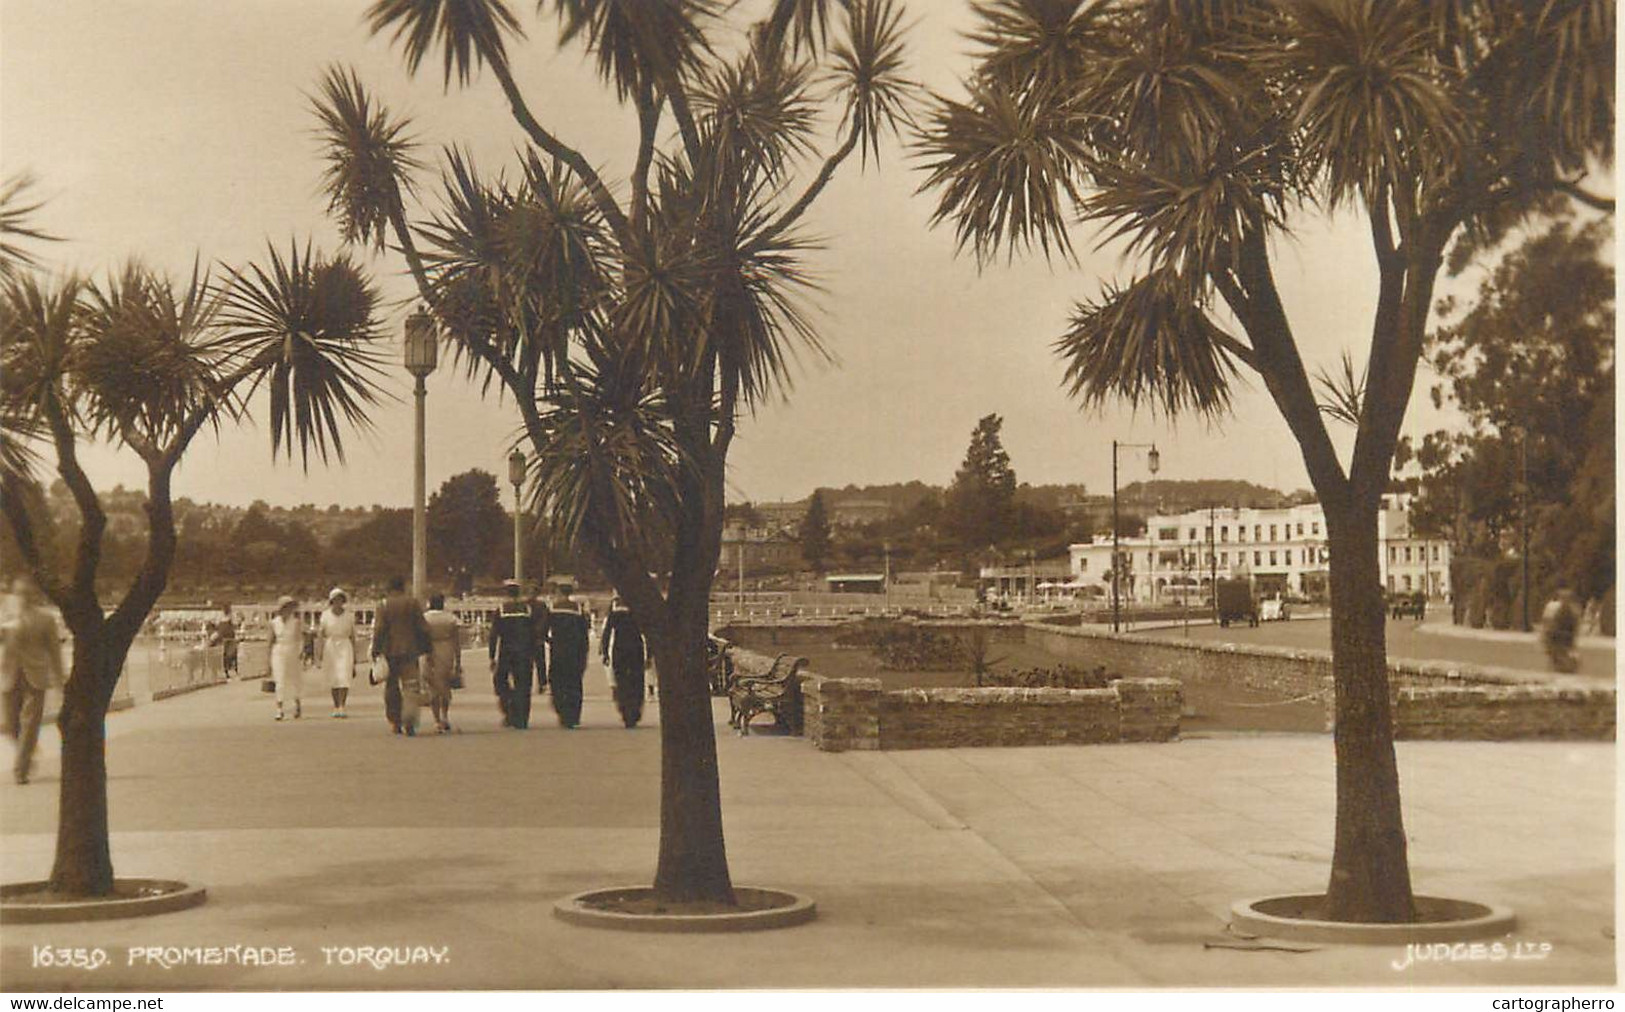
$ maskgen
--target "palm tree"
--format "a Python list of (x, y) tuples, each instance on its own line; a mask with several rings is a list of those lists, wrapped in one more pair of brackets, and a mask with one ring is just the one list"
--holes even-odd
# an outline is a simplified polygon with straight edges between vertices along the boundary
[[(73, 633), (72, 667), (60, 714), (63, 766), (53, 889), (69, 896), (105, 896), (114, 888), (107, 806), (104, 725), (107, 708), (131, 644), (166, 586), (177, 542), (170, 483), (174, 470), (201, 430), (248, 419), (254, 392), (268, 387), (273, 452), (343, 456), (343, 424), (366, 424), (366, 408), (376, 397), (377, 296), (368, 278), (346, 257), (329, 258), (294, 246), (286, 257), (271, 248), (266, 266), (251, 266), (218, 282), (197, 268), (182, 285), (134, 262), (99, 284), (71, 277), (54, 282), (21, 272), (0, 286), (0, 413), (23, 422), (30, 455), (0, 471), (0, 503), (23, 561)], [(147, 473), (148, 540), (142, 565), (116, 606), (105, 607), (95, 586), (107, 517), (77, 455), (83, 438), (109, 442), (141, 458)], [(39, 508), (44, 496), (37, 473), (49, 453), (81, 516), (69, 563), (58, 566)]]
[[(482, 172), (462, 149), (444, 151), (440, 208), (405, 213), (414, 167), (405, 124), (380, 107), (347, 69), (333, 69), (313, 100), (324, 140), (329, 196), (349, 239), (376, 242), (376, 222), (390, 221), (392, 240), (470, 377), (514, 398), (533, 454), (532, 503), (557, 543), (579, 549), (608, 577), (644, 628), (662, 676), (662, 834), (654, 891), (666, 900), (734, 901), (723, 836), (705, 652), (709, 595), (720, 552), (726, 460), (740, 414), (786, 390), (797, 354), (823, 354), (804, 303), (818, 289), (803, 260), (811, 244), (798, 230), (803, 216), (850, 155), (878, 156), (880, 138), (907, 120), (911, 85), (903, 78), (901, 17), (892, 0), (777, 0), (747, 32), (724, 40), (726, 6), (711, 0), (556, 0), (561, 45), (584, 44), (602, 79), (637, 115), (637, 156), (620, 198), (584, 154), (538, 122), (513, 76), (507, 43), (521, 34), (520, 23), (503, 0), (378, 0), (366, 13), (372, 32), (392, 34), (410, 71), (437, 55), (447, 84), (467, 85), (483, 66), (495, 76), (527, 144), (512, 178)], [(840, 139), (821, 161), (814, 160), (821, 95), (832, 95), (841, 113)]]
[[(941, 220), (984, 262), (1000, 249), (1072, 257), (1072, 216), (1102, 224), (1106, 240), (1124, 240), (1141, 273), (1082, 304), (1056, 344), (1072, 394), (1093, 405), (1113, 396), (1168, 412), (1221, 413), (1237, 374), (1258, 374), (1298, 443), (1328, 523), (1336, 720), (1337, 802), (1335, 845), (1323, 916), (1349, 921), (1406, 921), (1415, 916), (1392, 735), (1375, 518), (1422, 350), (1436, 277), (1448, 253), (1489, 247), (1535, 205), (1557, 193), (1611, 213), (1612, 201), (1582, 189), (1585, 172), (1612, 161), (1615, 5), (1609, 0), (1465, 0), (1389, 3), (1372, 0), (1121, 0), (986, 0), (978, 5), (980, 54), (963, 99), (939, 98), (920, 143)], [(1326, 376), (1332, 403), (1318, 403), (1275, 280), (1273, 251), (1301, 217), (1346, 207), (1365, 216), (1380, 284), (1363, 381), (1350, 363), (1342, 385)], [(1353, 418), (1358, 434), (1346, 468), (1324, 427), (1324, 415)]]

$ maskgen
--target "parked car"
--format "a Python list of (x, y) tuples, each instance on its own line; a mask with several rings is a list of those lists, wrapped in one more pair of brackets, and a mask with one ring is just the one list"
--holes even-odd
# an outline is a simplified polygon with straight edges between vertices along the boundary
[(1278, 595), (1262, 601), (1259, 608), (1259, 621), (1265, 621), (1288, 620), (1290, 607), (1287, 601)]
[(1417, 591), (1408, 593), (1393, 593), (1388, 596), (1388, 610), (1391, 617), (1397, 619), (1411, 617), (1420, 621), (1425, 619), (1427, 600), (1425, 592)]
[(1260, 620), (1258, 605), (1253, 593), (1251, 582), (1243, 579), (1227, 579), (1218, 581), (1217, 610), (1219, 621), (1222, 627), (1228, 627), (1231, 621), (1246, 619), (1250, 626), (1256, 627)]

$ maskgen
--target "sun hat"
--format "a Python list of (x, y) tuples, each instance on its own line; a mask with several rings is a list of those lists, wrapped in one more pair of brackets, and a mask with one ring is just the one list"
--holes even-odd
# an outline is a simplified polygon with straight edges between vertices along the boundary
[(277, 608), (278, 612), (291, 605), (297, 605), (297, 599), (288, 595), (283, 595), (278, 599)]
[(342, 597), (348, 600), (348, 595), (341, 587), (333, 587), (328, 594), (328, 599), (330, 602), (335, 598)]

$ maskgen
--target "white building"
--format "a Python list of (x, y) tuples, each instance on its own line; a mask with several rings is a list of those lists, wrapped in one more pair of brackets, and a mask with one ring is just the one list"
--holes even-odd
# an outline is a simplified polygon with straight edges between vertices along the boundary
[[(1289, 593), (1321, 598), (1327, 591), (1329, 553), (1323, 510), (1318, 503), (1271, 509), (1220, 508), (1149, 517), (1145, 537), (1119, 539), (1123, 562), (1121, 591), (1126, 599), (1147, 603), (1196, 596), (1204, 598), (1213, 579), (1250, 578), (1260, 594)], [(1448, 596), (1450, 551), (1447, 541), (1412, 537), (1408, 511), (1389, 501), (1378, 515), (1381, 579), (1389, 592), (1425, 590), (1433, 597)], [(1112, 553), (1111, 537), (1096, 537), (1093, 541), (1069, 546), (1073, 584), (1093, 583), (1109, 590)]]

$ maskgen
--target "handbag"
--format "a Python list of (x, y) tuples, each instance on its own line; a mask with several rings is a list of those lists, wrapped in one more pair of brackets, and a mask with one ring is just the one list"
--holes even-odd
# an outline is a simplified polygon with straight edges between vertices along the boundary
[(462, 674), (459, 670), (458, 672), (453, 672), (448, 681), (448, 688), (455, 690), (459, 690), (464, 688), (464, 682)]
[(376, 655), (372, 659), (368, 677), (369, 684), (374, 686), (382, 684), (387, 680), (388, 672), (387, 659), (382, 655)]

